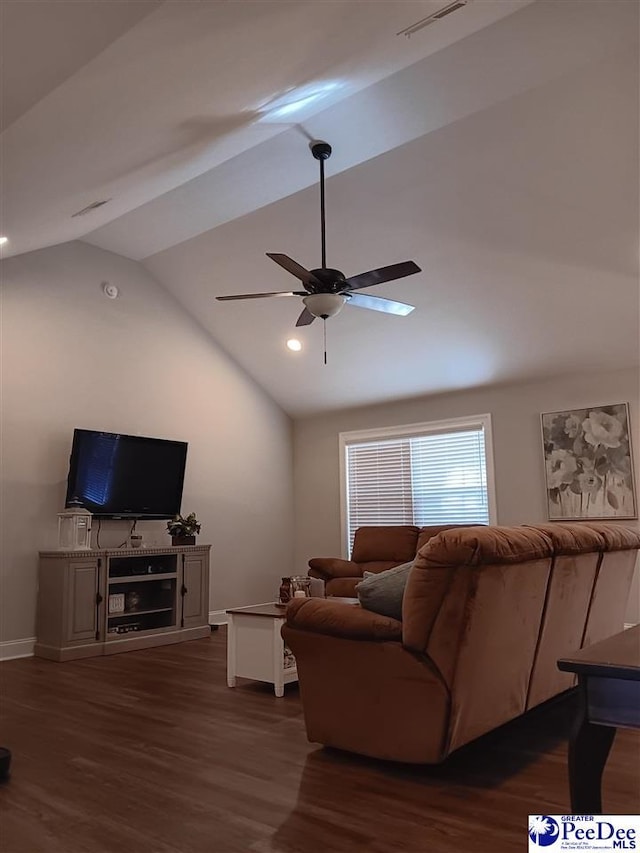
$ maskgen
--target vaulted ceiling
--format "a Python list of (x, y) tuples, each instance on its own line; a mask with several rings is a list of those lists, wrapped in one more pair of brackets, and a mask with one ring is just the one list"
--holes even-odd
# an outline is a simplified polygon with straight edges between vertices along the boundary
[[(2, 225), (6, 256), (78, 238), (142, 262), (283, 408), (294, 414), (560, 372), (631, 365), (638, 362), (638, 3), (625, 1), (475, 0), (407, 37), (398, 32), (447, 5), (444, 1), (404, 2), (233, 0), (226, 2), (16, 2), (4, 0), (2, 7), (3, 41)], [(326, 324), (328, 359), (323, 365), (323, 321), (295, 331), (299, 298), (215, 302), (215, 295), (298, 289), (300, 284), (264, 254), (283, 251), (309, 269), (320, 265), (318, 170), (307, 143), (320, 137), (334, 147), (326, 167), (327, 263), (348, 275), (411, 258), (423, 272), (367, 291), (416, 305), (404, 319), (348, 306)], [(295, 334), (304, 344), (301, 353), (290, 353), (283, 342)], [(105, 199), (108, 203), (79, 217), (71, 214)]]

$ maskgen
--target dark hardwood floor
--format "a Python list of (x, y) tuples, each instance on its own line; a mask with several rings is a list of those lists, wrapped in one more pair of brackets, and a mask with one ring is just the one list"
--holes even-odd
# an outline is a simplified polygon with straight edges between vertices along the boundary
[[(55, 663), (34, 658), (7, 662), (0, 667), (0, 742), (14, 752), (12, 778), (0, 788), (0, 853), (296, 853), (485, 853), (519, 853), (526, 848), (527, 814), (567, 813), (566, 739), (574, 701), (559, 701), (508, 725), (454, 754), (445, 765), (434, 767), (397, 766), (327, 750), (307, 743), (297, 685), (288, 685), (284, 699), (277, 699), (269, 686), (242, 680), (236, 689), (227, 689), (225, 675), (226, 634), (223, 628), (206, 639), (155, 649), (67, 663)], [(618, 734), (604, 775), (604, 810), (614, 813), (640, 812), (640, 739), (635, 731)]]

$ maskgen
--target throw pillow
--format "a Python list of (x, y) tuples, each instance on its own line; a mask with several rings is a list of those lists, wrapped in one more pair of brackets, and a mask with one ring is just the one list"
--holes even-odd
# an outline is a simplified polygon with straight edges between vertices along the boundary
[(362, 608), (402, 621), (402, 602), (405, 588), (409, 573), (413, 565), (413, 560), (379, 573), (364, 572), (364, 578), (356, 587), (356, 593)]

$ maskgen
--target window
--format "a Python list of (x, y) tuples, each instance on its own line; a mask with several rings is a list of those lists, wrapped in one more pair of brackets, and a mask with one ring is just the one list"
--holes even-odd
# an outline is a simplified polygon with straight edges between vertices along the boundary
[(343, 513), (343, 539), (350, 554), (356, 528), (366, 525), (390, 525), (413, 524), (419, 526), (453, 523), (496, 523), (490, 414), (467, 418), (340, 434)]

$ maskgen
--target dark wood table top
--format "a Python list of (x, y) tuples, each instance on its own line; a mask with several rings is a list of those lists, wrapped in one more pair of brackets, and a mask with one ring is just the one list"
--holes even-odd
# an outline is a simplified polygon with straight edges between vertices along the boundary
[(251, 615), (275, 618), (285, 618), (286, 605), (282, 605), (274, 603), (262, 604), (229, 609), (225, 610), (228, 614)]
[(573, 672), (578, 674), (627, 680), (640, 680), (640, 625), (637, 625), (611, 637), (575, 652), (571, 657), (563, 658), (558, 661), (558, 666), (560, 670)]
[[(251, 615), (275, 618), (285, 618), (287, 604), (270, 603), (240, 607), (225, 610), (228, 614)], [(325, 600), (339, 602), (345, 604), (359, 604), (358, 598), (344, 597), (329, 597)]]

